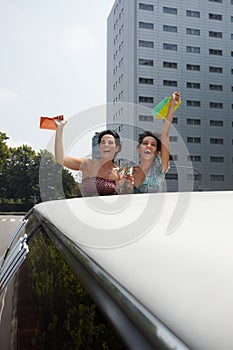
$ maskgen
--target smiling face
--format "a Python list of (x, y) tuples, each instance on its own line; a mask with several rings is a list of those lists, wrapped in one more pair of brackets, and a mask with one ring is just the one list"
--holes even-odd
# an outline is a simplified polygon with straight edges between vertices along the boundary
[(142, 161), (143, 160), (153, 160), (153, 159), (157, 154), (157, 141), (154, 137), (150, 136), (147, 136), (143, 138), (142, 142), (138, 147), (137, 149), (140, 155)]
[(115, 140), (114, 136), (113, 136), (109, 134), (105, 134), (101, 139), (99, 145), (101, 157), (107, 160), (111, 160), (114, 159), (115, 153), (119, 151), (119, 146), (117, 146)]

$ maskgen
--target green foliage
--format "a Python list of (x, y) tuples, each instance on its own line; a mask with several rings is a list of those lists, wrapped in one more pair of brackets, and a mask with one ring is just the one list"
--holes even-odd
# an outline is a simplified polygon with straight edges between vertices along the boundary
[(6, 167), (6, 164), (9, 158), (10, 158), (10, 154), (9, 149), (6, 143), (6, 142), (8, 138), (5, 133), (0, 132), (0, 198), (2, 199), (6, 195), (7, 191), (6, 185), (4, 179), (5, 181), (5, 175), (4, 175)]
[(80, 196), (74, 177), (68, 170), (57, 164), (52, 154), (46, 150), (42, 150), (37, 153), (28, 145), (24, 145), (12, 148), (7, 146), (6, 142), (8, 138), (5, 133), (0, 132), (0, 197), (2, 203), (11, 204), (34, 204), (41, 201)]
[(32, 148), (26, 145), (24, 145), (17, 148), (10, 148), (10, 156), (6, 163), (5, 174), (6, 178), (5, 179), (7, 187), (7, 196), (15, 199), (20, 198), (25, 201), (30, 197), (33, 184), (33, 171), (35, 168), (35, 159), (36, 153), (32, 149)]
[(100, 349), (109, 350), (123, 350), (125, 348), (116, 336), (109, 324), (99, 311), (68, 266), (49, 239), (41, 234), (34, 238), (30, 248), (29, 261), (29, 280), (32, 287), (31, 298), (32, 305), (37, 305), (41, 335), (45, 349), (56, 350), (77, 350), (75, 349), (96, 350)]
[(9, 157), (9, 150), (7, 145), (6, 142), (9, 139), (5, 133), (0, 132), (0, 172), (2, 172), (4, 166), (6, 161)]

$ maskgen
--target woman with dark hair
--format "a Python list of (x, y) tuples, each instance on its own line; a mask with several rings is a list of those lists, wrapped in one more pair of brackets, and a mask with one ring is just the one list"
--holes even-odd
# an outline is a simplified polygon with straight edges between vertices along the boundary
[(143, 134), (139, 135), (139, 140), (137, 150), (140, 156), (140, 162), (138, 166), (134, 167), (134, 171), (133, 175), (134, 179), (134, 193), (141, 193), (160, 192), (162, 191), (165, 177), (165, 175), (169, 167), (170, 150), (169, 133), (171, 124), (173, 119), (174, 111), (175, 106), (179, 103), (180, 97), (179, 91), (172, 94), (168, 111), (163, 127), (161, 135), (161, 139), (155, 134), (150, 131), (145, 131)]
[(82, 179), (81, 190), (82, 196), (95, 196), (112, 195), (117, 194), (116, 189), (116, 184), (119, 178), (119, 168), (114, 162), (115, 155), (121, 150), (120, 136), (113, 130), (105, 130), (99, 133), (98, 140), (100, 155), (100, 159), (78, 158), (64, 155), (64, 151), (62, 137), (64, 125), (68, 122), (65, 120), (55, 120), (56, 125), (55, 148), (55, 158), (58, 163), (72, 170), (78, 170), (82, 171)]

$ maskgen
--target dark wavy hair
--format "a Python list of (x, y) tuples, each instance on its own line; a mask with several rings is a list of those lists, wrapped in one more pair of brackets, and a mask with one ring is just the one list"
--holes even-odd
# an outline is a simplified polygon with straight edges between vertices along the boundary
[(161, 141), (159, 137), (160, 137), (159, 135), (150, 131), (145, 131), (141, 134), (139, 134), (138, 145), (139, 147), (142, 143), (144, 138), (149, 136), (154, 138), (156, 140), (157, 144), (157, 151), (160, 151), (161, 149)]
[(112, 129), (108, 129), (108, 130), (101, 131), (98, 136), (98, 144), (102, 143), (101, 142), (102, 137), (106, 135), (111, 135), (113, 136), (115, 140), (116, 146), (119, 146), (121, 149), (121, 142), (120, 137), (118, 133)]

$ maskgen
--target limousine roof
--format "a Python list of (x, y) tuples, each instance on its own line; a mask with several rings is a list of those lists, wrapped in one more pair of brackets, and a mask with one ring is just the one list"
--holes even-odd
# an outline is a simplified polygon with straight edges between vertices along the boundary
[[(43, 227), (49, 231), (55, 233), (57, 245), (63, 254), (68, 256), (67, 250), (78, 259), (70, 259), (72, 267), (82, 273), (82, 268), (91, 270), (92, 280), (89, 286), (93, 297), (99, 300), (109, 317), (126, 339), (131, 333), (126, 331), (128, 326), (126, 320), (141, 333), (153, 349), (160, 341), (164, 348), (191, 349), (205, 350), (230, 349), (233, 343), (232, 315), (233, 311), (233, 282), (232, 278), (233, 264), (232, 245), (233, 247), (232, 222), (233, 192), (195, 192), (191, 193), (170, 193), (81, 198), (46, 202), (36, 205), (33, 210), (35, 215), (41, 220)], [(110, 311), (107, 296), (100, 295), (97, 285), (101, 285), (117, 306)], [(139, 348), (134, 345), (133, 337), (128, 342), (134, 349)], [(116, 309), (123, 315), (122, 317), (115, 313)], [(125, 323), (121, 323), (125, 316)], [(65, 244), (66, 249), (61, 248)]]

